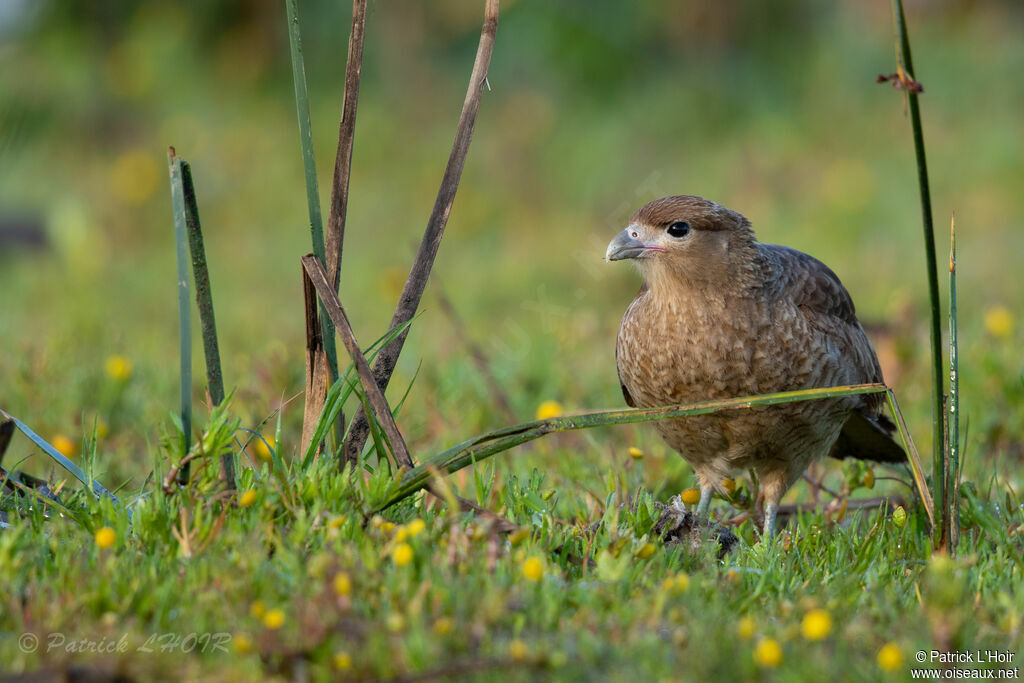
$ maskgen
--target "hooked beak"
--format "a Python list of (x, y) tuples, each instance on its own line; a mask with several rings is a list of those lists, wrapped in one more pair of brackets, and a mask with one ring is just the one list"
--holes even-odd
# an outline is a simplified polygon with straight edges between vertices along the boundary
[(656, 244), (643, 242), (633, 237), (635, 231), (631, 227), (627, 227), (613, 238), (609, 244), (606, 253), (606, 261), (613, 261), (640, 258), (651, 252), (665, 252), (664, 248)]

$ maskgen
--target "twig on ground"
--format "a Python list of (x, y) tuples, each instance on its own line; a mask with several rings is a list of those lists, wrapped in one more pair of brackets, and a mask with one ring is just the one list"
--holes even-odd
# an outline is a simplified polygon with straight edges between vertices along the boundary
[[(400, 297), (390, 326), (393, 330), (411, 320), (416, 312), (429, 277), (452, 207), (470, 144), (484, 84), (493, 50), (498, 20), (499, 0), (486, 0), (484, 20), (475, 60), (452, 148), (435, 202), (414, 263)], [(383, 348), (373, 366), (375, 379), (381, 390), (386, 389), (408, 334), (407, 329)], [(356, 462), (369, 434), (369, 425), (363, 411), (358, 409), (345, 444), (344, 452), (350, 461)]]

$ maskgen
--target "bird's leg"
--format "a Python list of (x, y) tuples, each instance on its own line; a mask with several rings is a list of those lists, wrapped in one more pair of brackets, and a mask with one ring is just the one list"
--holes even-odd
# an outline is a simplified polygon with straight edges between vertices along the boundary
[(695, 511), (695, 514), (699, 517), (703, 517), (707, 516), (713, 493), (713, 487), (709, 484), (701, 482), (701, 496)]
[(766, 501), (764, 511), (764, 523), (762, 537), (769, 539), (774, 536), (774, 530), (778, 506), (777, 502), (773, 501)]
[(779, 502), (791, 483), (787, 480), (788, 472), (774, 468), (766, 471), (762, 470), (759, 474), (762, 486), (762, 493), (764, 497), (764, 522), (762, 538), (771, 539), (774, 535)]

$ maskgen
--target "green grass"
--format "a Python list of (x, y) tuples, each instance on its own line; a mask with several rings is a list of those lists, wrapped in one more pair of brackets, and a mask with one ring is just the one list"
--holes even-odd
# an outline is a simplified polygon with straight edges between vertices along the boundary
[[(811, 474), (845, 497), (900, 496), (907, 501), (905, 526), (871, 508), (841, 515), (832, 500), (788, 523), (776, 548), (760, 546), (751, 519), (735, 527), (744, 544), (721, 562), (710, 544), (694, 552), (664, 548), (651, 535), (653, 507), (694, 484), (692, 470), (644, 425), (628, 425), (552, 435), (451, 476), (457, 493), (511, 519), (524, 532), (495, 538), (481, 521), (418, 494), (363, 524), (365, 513), (397, 486), (387, 469), (354, 480), (326, 458), (305, 466), (299, 449), (304, 356), (299, 257), (310, 250), (303, 161), (296, 152), (287, 44), (242, 31), (203, 44), (191, 13), (145, 5), (104, 40), (86, 40), (71, 26), (55, 25), (0, 54), (0, 118), (18, 113), (25, 136), (0, 136), (0, 207), (29, 207), (44, 219), (51, 245), (46, 251), (0, 253), (0, 403), (118, 495), (133, 513), (86, 494), (24, 437), (17, 434), (3, 465), (50, 479), (75, 517), (42, 516), (37, 499), (2, 497), (11, 526), (0, 531), (0, 657), (11, 672), (78, 664), (112, 666), (112, 657), (47, 649), (49, 633), (74, 641), (126, 640), (118, 665), (136, 677), (239, 678), (276, 675), (330, 678), (347, 654), (352, 679), (449, 672), (478, 678), (743, 679), (904, 679), (918, 650), (1022, 650), (1021, 527), (1024, 361), (1019, 353), (1024, 291), (1015, 285), (1024, 209), (1018, 114), (1024, 104), (1016, 13), (999, 6), (912, 16), (937, 216), (957, 208), (960, 401), (964, 447), (963, 532), (957, 563), (931, 558), (924, 514), (913, 504), (909, 471), (874, 468), (875, 490), (866, 490), (864, 468), (821, 462)], [(875, 340), (919, 448), (930, 448), (930, 371), (912, 157), (897, 97), (873, 78), (892, 69), (889, 16), (851, 3), (814, 14), (814, 40), (788, 41), (780, 57), (763, 28), (723, 27), (706, 35), (646, 8), (610, 25), (538, 3), (506, 7), (474, 140), (436, 270), (521, 422), (552, 398), (571, 412), (622, 406), (612, 355), (617, 324), (639, 283), (634, 273), (600, 263), (605, 246), (632, 210), (660, 193), (702, 193), (748, 215), (763, 241), (788, 244), (824, 259), (850, 288), (862, 319), (883, 324)], [(446, 21), (404, 16), (385, 2), (370, 19), (341, 292), (357, 336), (365, 343), (383, 335), (440, 178), (479, 25), (479, 7), (448, 8)], [(196, 462), (193, 486), (169, 495), (163, 489), (178, 435), (171, 419), (178, 389), (173, 243), (162, 155), (169, 143), (190, 161), (201, 203), (230, 409), (210, 419), (203, 385), (191, 387), (196, 424), (219, 432)], [(411, 386), (398, 420), (416, 462), (508, 423), (429, 289), (388, 395), (395, 406)], [(316, 157), (332, 160), (340, 85), (337, 19), (304, 23)], [(261, 432), (274, 448), (252, 441), (239, 461), (239, 498), (217, 499), (217, 449), (236, 425)], [(736, 496), (712, 507), (721, 519), (748, 513), (755, 482), (740, 476)], [(828, 611), (833, 628), (821, 642), (804, 639), (800, 623), (813, 608)], [(755, 648), (764, 637), (779, 641), (783, 659), (773, 675), (755, 663)], [(398, 529), (418, 518), (426, 528), (408, 540), (412, 562), (395, 563)], [(894, 673), (881, 672), (875, 656), (893, 642), (905, 659)], [(185, 655), (188, 634), (226, 634)], [(813, 491), (801, 483), (783, 501), (808, 503)], [(43, 639), (36, 653), (18, 648), (24, 632)], [(269, 629), (257, 606), (282, 615), (281, 628)], [(529, 557), (544, 569), (539, 582), (523, 575)], [(114, 546), (100, 549), (94, 534), (113, 528)], [(340, 572), (352, 582), (346, 597), (334, 590)]]

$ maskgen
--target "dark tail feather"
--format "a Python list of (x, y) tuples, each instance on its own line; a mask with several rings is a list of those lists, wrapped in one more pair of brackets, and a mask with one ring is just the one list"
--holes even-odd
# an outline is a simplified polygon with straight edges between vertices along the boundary
[(858, 411), (854, 411), (845, 423), (837, 440), (830, 452), (830, 456), (838, 459), (851, 458), (886, 463), (907, 463), (907, 457), (902, 447), (891, 438), (897, 427), (886, 416), (879, 414), (870, 417)]

